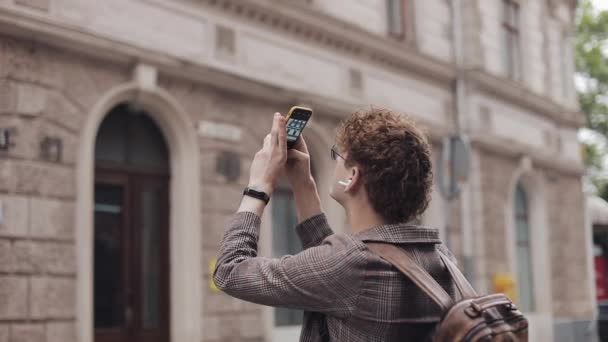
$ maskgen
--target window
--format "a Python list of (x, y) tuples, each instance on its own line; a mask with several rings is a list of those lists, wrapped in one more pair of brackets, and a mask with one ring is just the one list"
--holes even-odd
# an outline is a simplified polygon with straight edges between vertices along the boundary
[(564, 99), (569, 99), (572, 82), (573, 75), (571, 67), (572, 59), (572, 49), (571, 42), (568, 36), (566, 34), (562, 35), (561, 46), (562, 50), (561, 54), (561, 60), (562, 64), (561, 68), (562, 72), (562, 95)]
[(168, 147), (158, 125), (145, 113), (136, 111), (128, 105), (119, 105), (112, 110), (101, 123), (95, 143), (95, 157), (93, 263), (93, 319), (95, 331), (95, 341), (168, 341), (170, 296), (169, 285), (169, 190), (170, 176)]
[(534, 311), (533, 279), (531, 259), (531, 247), (529, 223), (529, 209), (527, 196), (521, 184), (517, 184), (515, 199), (515, 217), (516, 241), (517, 275), (518, 297), (518, 303), (522, 311), (527, 312)]
[(505, 68), (508, 76), (515, 80), (519, 79), (521, 75), (520, 72), (520, 39), (519, 35), (520, 15), (520, 8), (519, 1), (515, 0), (503, 0), (503, 20), (502, 24), (503, 28), (503, 56)]
[(396, 38), (404, 39), (406, 35), (406, 5), (406, 0), (387, 0), (387, 12), (388, 34)]

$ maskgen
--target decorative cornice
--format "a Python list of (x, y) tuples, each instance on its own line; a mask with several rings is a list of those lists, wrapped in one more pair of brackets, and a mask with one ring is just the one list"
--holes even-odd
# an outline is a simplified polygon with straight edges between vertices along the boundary
[(579, 111), (567, 108), (544, 96), (537, 94), (515, 82), (494, 76), (482, 70), (474, 69), (465, 72), (465, 76), (469, 85), (480, 91), (507, 101), (514, 105), (518, 105), (528, 109), (553, 121), (562, 126), (578, 128), (584, 126), (584, 115)]
[(578, 0), (546, 0), (546, 4), (548, 9), (552, 16), (556, 17), (556, 9), (560, 3), (565, 3), (568, 7), (570, 11), (570, 18), (572, 21), (575, 15), (578, 2)]
[(487, 151), (493, 154), (500, 155), (510, 158), (520, 158), (526, 156), (530, 157), (534, 165), (553, 170), (562, 174), (574, 176), (582, 176), (586, 172), (582, 162), (570, 161), (548, 154), (543, 150), (530, 149), (530, 147), (520, 143), (512, 141), (507, 141), (491, 136), (474, 135), (469, 138), (472, 146), (481, 150)]
[[(244, 15), (257, 22), (284, 30), (288, 33), (314, 43), (330, 46), (346, 54), (390, 65), (396, 69), (416, 72), (425, 78), (429, 78), (441, 81), (442, 87), (452, 82), (455, 76), (453, 67), (449, 64), (443, 63), (411, 51), (405, 51), (392, 45), (391, 39), (385, 39), (351, 26), (344, 25), (337, 27), (334, 21), (319, 15), (313, 16), (314, 10), (303, 15), (304, 11), (294, 12), (299, 6), (277, 6), (275, 0), (259, 0), (254, 4), (249, 0), (244, 0), (238, 3), (233, 0), (196, 0), (238, 15)], [(60, 47), (93, 57), (125, 63), (145, 62), (159, 67), (159, 70), (175, 75), (182, 74), (182, 70), (188, 70), (187, 79), (202, 79), (196, 76), (211, 73), (211, 68), (203, 63), (175, 57), (163, 52), (137, 47), (127, 43), (54, 20), (45, 15), (37, 15), (8, 8), (0, 8), (0, 32), (22, 38)], [(471, 70), (466, 73), (467, 81), (484, 92), (494, 95), (514, 104), (523, 106), (566, 126), (581, 127), (585, 120), (579, 112), (567, 109), (545, 97), (531, 93), (529, 89), (479, 70)], [(228, 84), (247, 83), (256, 83), (255, 79), (243, 82), (246, 78), (234, 75), (228, 78), (239, 81)], [(276, 90), (278, 88), (268, 84), (259, 86), (254, 88), (267, 88)], [(295, 93), (290, 98), (302, 96)], [(268, 4), (273, 4), (275, 8), (270, 8)], [(330, 102), (342, 102), (336, 99)], [(302, 95), (307, 98), (315, 96)], [(291, 93), (283, 89), (283, 93)], [(299, 18), (294, 15), (300, 13)]]
[(337, 19), (302, 4), (289, 2), (285, 3), (274, 0), (180, 0), (180, 1), (216, 10), (226, 14), (240, 18), (275, 31), (280, 31), (285, 34), (309, 44), (317, 45), (366, 62), (399, 72), (413, 73), (423, 77), (440, 82), (451, 82), (455, 77), (454, 65), (419, 53), (410, 45), (398, 42), (390, 38), (371, 33), (352, 24)]
[[(148, 63), (158, 68), (160, 80), (167, 75), (201, 83), (228, 91), (236, 92), (253, 97), (287, 105), (295, 103), (308, 103), (324, 114), (339, 118), (349, 113), (356, 105), (347, 101), (303, 92), (291, 91), (252, 79), (224, 72), (203, 64), (198, 64), (172, 57), (158, 52), (140, 48), (59, 23), (42, 16), (35, 16), (18, 11), (0, 9), (0, 32), (24, 39), (36, 41), (53, 46), (61, 47), (90, 57), (122, 63)], [(528, 153), (528, 147), (516, 144), (505, 143), (496, 138), (497, 137), (474, 137), (471, 142), (480, 148), (500, 154), (514, 156)], [(540, 152), (535, 152), (531, 155), (536, 163), (570, 174), (577, 175), (582, 173), (582, 167), (575, 163), (558, 160)], [(417, 118), (422, 126), (426, 126), (433, 143), (439, 143), (442, 138), (450, 134), (449, 128), (441, 127)], [(503, 80), (486, 75), (486, 78), (475, 79), (480, 88), (490, 92), (494, 91), (500, 95), (505, 92), (500, 90)], [(542, 100), (540, 105), (531, 106), (545, 108), (544, 112), (554, 113), (549, 109), (559, 107), (543, 98), (536, 96)], [(517, 103), (521, 103), (522, 94), (529, 96), (528, 91), (514, 87), (520, 91), (509, 95)], [(468, 73), (469, 78), (474, 74)]]

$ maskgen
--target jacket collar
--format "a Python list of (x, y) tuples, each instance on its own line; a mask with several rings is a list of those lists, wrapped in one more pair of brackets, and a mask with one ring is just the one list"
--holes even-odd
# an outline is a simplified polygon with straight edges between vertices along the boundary
[(441, 243), (437, 229), (415, 225), (404, 224), (389, 224), (377, 226), (368, 229), (354, 234), (353, 237), (362, 241), (369, 241), (393, 243), (431, 243), (436, 244)]

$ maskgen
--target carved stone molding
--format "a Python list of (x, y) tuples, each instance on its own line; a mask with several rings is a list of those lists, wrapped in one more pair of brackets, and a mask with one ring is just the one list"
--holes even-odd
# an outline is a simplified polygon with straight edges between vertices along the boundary
[(308, 44), (313, 44), (346, 55), (396, 71), (412, 72), (431, 79), (442, 82), (449, 82), (454, 78), (455, 73), (453, 64), (440, 61), (430, 56), (423, 56), (410, 45), (396, 42), (390, 38), (368, 32), (354, 25), (339, 20), (315, 10), (304, 4), (288, 2), (284, 3), (272, 0), (179, 0), (204, 8), (210, 8), (284, 34)]
[(550, 119), (560, 125), (567, 127), (582, 127), (584, 124), (584, 116), (580, 111), (567, 108), (558, 104), (549, 98), (532, 92), (527, 88), (518, 83), (506, 81), (481, 70), (476, 69), (467, 71), (465, 76), (468, 82), (477, 90), (490, 95), (493, 95), (513, 105), (522, 107), (528, 109), (536, 114), (541, 115)]
[(474, 148), (489, 152), (496, 155), (500, 155), (505, 157), (522, 159), (528, 157), (526, 162), (538, 167), (545, 168), (564, 175), (580, 176), (584, 173), (585, 169), (581, 162), (557, 158), (552, 154), (547, 154), (545, 150), (534, 149), (520, 143), (508, 140), (508, 141), (491, 136), (479, 135), (474, 135), (470, 137), (471, 144)]
[(556, 15), (556, 8), (561, 4), (566, 4), (566, 6), (568, 6), (570, 10), (570, 14), (571, 18), (573, 18), (575, 14), (576, 9), (578, 0), (546, 0), (546, 5), (548, 9), (550, 14), (555, 17)]
[[(286, 100), (318, 99), (322, 103), (341, 108), (352, 105), (343, 99), (322, 97), (285, 90), (271, 84), (264, 84), (240, 75), (231, 75), (206, 65), (204, 61), (185, 60), (123, 42), (116, 37), (106, 37), (52, 19), (46, 16), (35, 16), (27, 12), (4, 8), (0, 13), (0, 32), (25, 39), (34, 40), (94, 57), (125, 63), (142, 62), (157, 67), (159, 74), (177, 75), (207, 83), (211, 80), (223, 80), (212, 84), (256, 96), (276, 96), (277, 92), (284, 94)], [(330, 44), (343, 53), (376, 63), (386, 63), (394, 68), (428, 80), (433, 79), (444, 86), (451, 83), (455, 75), (453, 66), (412, 51), (404, 51), (402, 45), (396, 46), (392, 41), (346, 25), (337, 26), (336, 22), (304, 11), (294, 12), (299, 6), (280, 6), (273, 0), (240, 0), (187, 0), (206, 4), (208, 10), (218, 9), (250, 18), (256, 22), (283, 30), (299, 39), (308, 39), (319, 44)], [(584, 117), (576, 110), (564, 108), (547, 97), (532, 93), (526, 88), (479, 70), (467, 71), (467, 81), (476, 88), (486, 93), (492, 94), (514, 105), (520, 105), (568, 127), (581, 127)], [(270, 7), (272, 1), (276, 8)]]

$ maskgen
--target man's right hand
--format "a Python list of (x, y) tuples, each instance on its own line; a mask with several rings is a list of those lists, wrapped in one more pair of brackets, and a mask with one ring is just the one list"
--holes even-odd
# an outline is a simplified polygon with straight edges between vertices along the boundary
[(288, 150), (287, 161), (285, 168), (285, 172), (289, 182), (294, 190), (295, 191), (314, 185), (314, 181), (312, 177), (310, 163), (310, 155), (306, 144), (303, 135), (300, 135), (295, 143), (293, 148)]
[(310, 157), (303, 135), (300, 135), (293, 148), (288, 150), (288, 154), (287, 161), (285, 165), (285, 172), (294, 192), (294, 196), (298, 218), (298, 222), (302, 222), (311, 217), (322, 213), (320, 201), (315, 182), (311, 174)]

